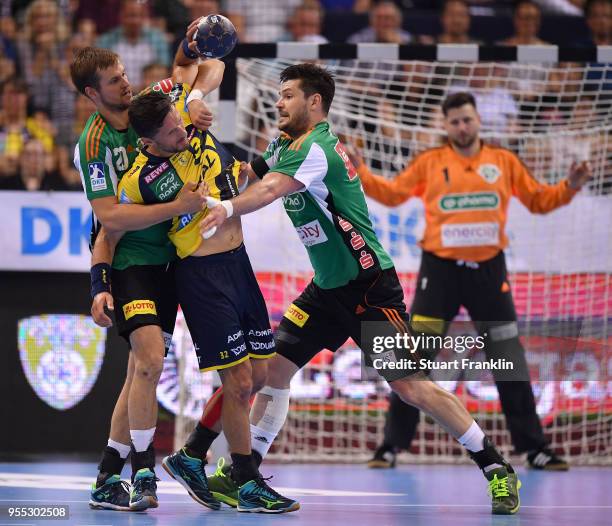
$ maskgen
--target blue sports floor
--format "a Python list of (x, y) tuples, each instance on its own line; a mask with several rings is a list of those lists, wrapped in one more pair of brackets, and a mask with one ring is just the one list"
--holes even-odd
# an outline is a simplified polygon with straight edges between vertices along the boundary
[[(361, 465), (302, 464), (298, 465), (264, 465), (263, 476), (274, 475), (270, 485), (283, 493), (301, 500), (301, 510), (290, 514), (274, 515), (238, 513), (227, 506), (216, 512), (202, 507), (189, 498), (181, 487), (158, 468), (160, 508), (140, 513), (89, 510), (88, 489), (96, 472), (95, 463), (0, 463), (0, 526), (59, 525), (201, 526), (205, 525), (252, 526), (283, 525), (418, 526), (422, 525), (477, 526), (524, 526), (528, 525), (581, 526), (612, 525), (612, 468), (576, 467), (566, 473), (545, 473), (519, 469), (523, 487), (521, 494), (522, 508), (516, 516), (491, 516), (484, 478), (474, 466), (427, 466), (403, 465), (393, 470), (369, 470)], [(64, 521), (7, 519), (6, 505), (68, 504), (70, 508), (70, 519)]]

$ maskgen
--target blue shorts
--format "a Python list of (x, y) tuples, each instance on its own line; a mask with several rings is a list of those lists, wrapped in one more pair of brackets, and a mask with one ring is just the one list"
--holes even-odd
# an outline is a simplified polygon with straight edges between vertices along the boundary
[(251, 266), (245, 247), (242, 245), (236, 249), (222, 253), (199, 257), (188, 257), (178, 262), (176, 268), (177, 295), (193, 340), (199, 365), (201, 371), (223, 369), (251, 358), (269, 358), (275, 354), (275, 346), (264, 299)]

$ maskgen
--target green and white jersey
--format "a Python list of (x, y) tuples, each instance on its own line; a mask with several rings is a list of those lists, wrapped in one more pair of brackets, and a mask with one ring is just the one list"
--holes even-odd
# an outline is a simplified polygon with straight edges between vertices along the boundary
[(314, 283), (325, 290), (345, 285), (351, 280), (367, 278), (379, 271), (393, 267), (392, 261), (377, 239), (370, 220), (367, 206), (359, 178), (339, 140), (331, 131), (328, 122), (322, 121), (304, 135), (294, 140), (286, 135), (281, 135), (270, 144), (263, 156), (270, 170), (290, 176), (301, 182), (305, 188), (299, 192), (283, 197), (284, 207), (306, 249), (315, 272)]
[[(138, 153), (137, 147), (138, 135), (130, 126), (127, 130), (116, 130), (96, 111), (88, 120), (74, 151), (74, 165), (80, 174), (84, 190), (89, 201), (99, 198), (117, 195), (118, 182), (134, 161)], [(173, 221), (169, 220), (139, 231), (127, 232), (117, 245), (113, 261), (113, 267), (121, 270), (133, 265), (153, 265), (164, 264), (176, 259), (176, 252), (167, 235)], [(92, 223), (91, 247), (93, 247), (100, 225), (94, 215)]]

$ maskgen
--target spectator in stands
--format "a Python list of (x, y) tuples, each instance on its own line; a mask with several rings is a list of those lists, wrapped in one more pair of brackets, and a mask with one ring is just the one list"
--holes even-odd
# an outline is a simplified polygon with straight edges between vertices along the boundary
[(593, 46), (597, 46), (612, 45), (612, 0), (588, 0), (585, 6), (585, 19), (590, 32), (590, 38), (576, 42), (577, 45), (588, 47)]
[[(240, 41), (245, 42), (273, 42), (279, 40), (284, 32), (288, 18), (293, 9), (304, 2), (300, 0), (226, 0), (225, 4), (227, 15), (233, 22), (237, 30)], [(312, 0), (307, 3), (319, 3)]]
[(148, 26), (149, 22), (148, 6), (140, 0), (122, 0), (121, 6), (119, 27), (99, 37), (97, 44), (98, 47), (109, 49), (115, 52), (121, 57), (128, 77), (133, 85), (142, 85), (142, 68), (153, 62), (159, 62), (170, 67), (171, 60), (169, 46), (163, 33), (157, 29)]
[[(198, 18), (212, 14), (223, 14), (219, 0), (189, 0), (186, 4), (188, 8), (187, 18), (189, 22), (171, 33), (173, 33), (172, 55), (174, 55), (185, 36), (185, 28), (187, 27), (188, 23)], [(164, 0), (159, 0), (161, 4)]]
[(152, 13), (155, 27), (173, 36), (182, 33), (184, 38), (185, 29), (194, 18), (190, 18), (189, 9), (190, 5), (201, 3), (218, 3), (214, 0), (210, 1), (206, 0), (152, 0)]
[(389, 43), (406, 44), (412, 42), (412, 36), (407, 32), (402, 29), (403, 16), (401, 11), (394, 2), (386, 0), (378, 3), (370, 10), (369, 26), (355, 33), (348, 38), (347, 43), (362, 43), (366, 42)]
[(516, 4), (513, 15), (514, 35), (500, 42), (503, 45), (515, 46), (520, 45), (543, 45), (548, 43), (538, 37), (541, 23), (541, 10), (537, 3), (532, 0), (521, 0)]
[(441, 44), (461, 44), (480, 43), (472, 39), (469, 34), (471, 19), (468, 3), (464, 0), (446, 0), (443, 5), (440, 19), (443, 31), (437, 38), (437, 42)]
[(5, 177), (0, 177), (0, 189), (5, 190), (26, 190), (30, 191), (45, 190), (62, 190), (66, 189), (66, 185), (57, 172), (47, 170), (47, 155), (44, 147), (41, 142), (36, 139), (29, 139), (24, 145), (19, 157), (17, 173), (11, 176)]
[(14, 78), (6, 81), (2, 86), (0, 95), (2, 104), (2, 112), (0, 118), (0, 172), (4, 175), (14, 175), (16, 172), (18, 160), (25, 143), (32, 138), (38, 139), (42, 144), (47, 154), (51, 155), (53, 150), (54, 142), (53, 136), (54, 132), (51, 123), (44, 113), (37, 112), (31, 116), (28, 115), (28, 88), (24, 81)]
[(142, 85), (136, 90), (137, 92), (141, 89), (146, 87), (150, 85), (163, 79), (169, 78), (171, 76), (171, 72), (170, 68), (160, 63), (155, 62), (147, 65), (142, 69), (143, 74), (143, 78)]
[(15, 63), (17, 62), (18, 57), (16, 45), (16, 37), (17, 31), (16, 24), (13, 18), (7, 16), (5, 17), (0, 17), (0, 49), (4, 55), (6, 57)]
[(329, 42), (321, 33), (323, 18), (323, 12), (319, 5), (310, 5), (306, 4), (297, 7), (293, 12), (287, 24), (289, 32), (286, 36), (285, 40), (302, 42), (323, 43)]
[(116, 28), (119, 23), (119, 15), (121, 8), (122, 0), (79, 0), (79, 4), (75, 16), (79, 25), (83, 19), (94, 23), (97, 34), (102, 34)]
[(17, 44), (22, 75), (27, 84), (33, 110), (42, 111), (48, 114), (56, 127), (63, 128), (72, 121), (72, 107), (74, 99), (74, 92), (71, 86), (62, 80), (62, 70), (65, 65), (65, 50), (69, 35), (68, 27), (58, 8), (58, 4), (53, 0), (34, 0), (26, 10), (23, 29)]
[(3, 50), (0, 50), (0, 84), (4, 83), (7, 80), (13, 78), (16, 74), (16, 65), (14, 61), (10, 58), (4, 54)]

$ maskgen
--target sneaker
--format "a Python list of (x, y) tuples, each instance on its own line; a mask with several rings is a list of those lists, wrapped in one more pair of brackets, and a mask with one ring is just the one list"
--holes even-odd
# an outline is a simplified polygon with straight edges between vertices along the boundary
[(162, 465), (168, 474), (186, 489), (190, 496), (197, 502), (213, 510), (220, 510), (221, 504), (210, 492), (204, 467), (205, 463), (200, 459), (192, 457), (186, 454), (185, 449), (181, 450), (163, 459)]
[(208, 486), (210, 491), (214, 498), (234, 508), (238, 507), (238, 499), (239, 487), (230, 476), (231, 466), (225, 464), (225, 460), (222, 456), (217, 463), (217, 468), (214, 474), (208, 477)]
[(150, 508), (154, 508), (158, 507), (158, 501), (156, 493), (158, 479), (153, 471), (147, 468), (143, 468), (138, 470), (134, 478), (130, 495), (129, 507), (133, 511), (141, 511)]
[(527, 457), (527, 461), (528, 465), (531, 469), (551, 471), (565, 471), (569, 470), (569, 464), (565, 460), (558, 456), (550, 449), (546, 447), (529, 453)]
[(300, 508), (300, 504), (296, 501), (292, 500), (281, 495), (267, 485), (266, 479), (259, 477), (240, 486), (238, 492), (238, 503), (237, 510), (241, 512), (283, 513), (296, 511)]
[(96, 483), (92, 484), (89, 505), (92, 509), (107, 509), (119, 511), (130, 511), (130, 489), (129, 484), (121, 479), (120, 475), (116, 474), (109, 477), (100, 487), (96, 487)]
[(394, 468), (396, 465), (396, 454), (394, 450), (386, 446), (382, 445), (378, 447), (372, 459), (367, 462), (367, 467), (374, 469), (385, 469)]
[(499, 467), (491, 470), (485, 473), (488, 483), (488, 492), (492, 499), (492, 514), (505, 515), (514, 514), (519, 510), (520, 506), (519, 490), (522, 485), (515, 472), (510, 472), (507, 467)]

